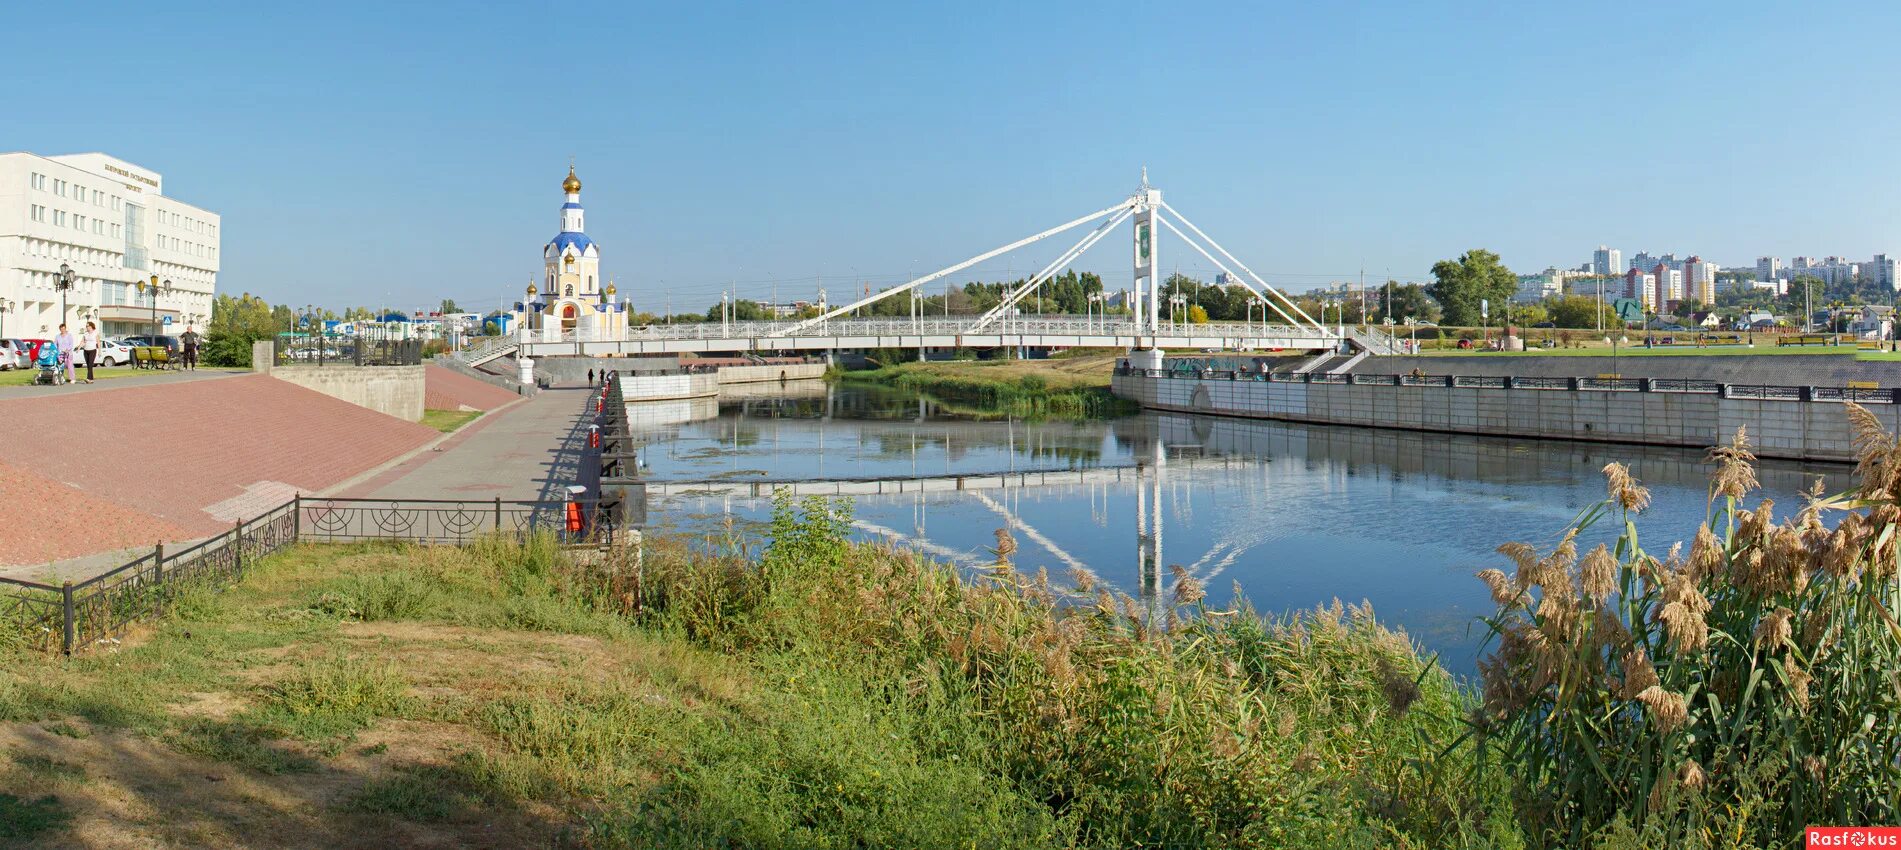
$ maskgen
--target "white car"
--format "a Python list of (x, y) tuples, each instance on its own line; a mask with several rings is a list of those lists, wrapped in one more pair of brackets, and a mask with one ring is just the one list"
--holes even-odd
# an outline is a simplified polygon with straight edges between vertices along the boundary
[[(95, 360), (95, 366), (108, 367), (124, 365), (131, 363), (133, 358), (131, 347), (117, 341), (102, 339)], [(84, 357), (83, 352), (76, 352), (75, 365), (83, 367), (84, 363)]]

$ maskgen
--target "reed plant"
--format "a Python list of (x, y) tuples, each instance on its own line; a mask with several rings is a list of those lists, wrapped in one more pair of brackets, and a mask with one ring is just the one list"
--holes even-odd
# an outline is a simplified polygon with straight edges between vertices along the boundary
[[(1480, 662), (1484, 701), (1469, 718), (1483, 762), (1502, 766), (1514, 780), (1515, 805), (1533, 846), (1780, 847), (1799, 842), (1804, 825), (1901, 823), (1901, 625), (1897, 625), (1897, 559), (1901, 557), (1901, 445), (1868, 411), (1845, 405), (1855, 427), (1859, 484), (1850, 493), (1823, 495), (1819, 481), (1802, 506), (1780, 522), (1768, 498), (1749, 505), (1757, 485), (1747, 433), (1739, 428), (1728, 445), (1712, 449), (1707, 515), (1685, 553), (1679, 544), (1660, 554), (1644, 546), (1636, 522), (1650, 495), (1622, 464), (1606, 465), (1607, 498), (1583, 511), (1548, 553), (1518, 542), (1499, 547), (1515, 568), (1480, 572), (1498, 607), (1487, 619), (1492, 649)], [(1578, 536), (1604, 521), (1620, 524), (1616, 541), (1579, 553)]]

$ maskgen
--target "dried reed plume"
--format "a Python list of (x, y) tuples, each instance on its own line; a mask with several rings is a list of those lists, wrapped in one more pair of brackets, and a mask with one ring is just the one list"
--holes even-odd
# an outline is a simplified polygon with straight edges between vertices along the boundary
[(1613, 462), (1605, 466), (1602, 471), (1606, 477), (1608, 497), (1625, 511), (1633, 513), (1640, 513), (1649, 505), (1650, 494), (1647, 488), (1641, 487), (1624, 464)]
[(1657, 685), (1652, 685), (1637, 695), (1637, 700), (1644, 704), (1650, 715), (1652, 721), (1660, 732), (1667, 734), (1680, 728), (1686, 723), (1688, 716), (1686, 703), (1681, 695), (1668, 691)]
[(1707, 459), (1718, 468), (1712, 476), (1710, 495), (1712, 501), (1719, 497), (1740, 499), (1747, 493), (1758, 488), (1758, 480), (1752, 466), (1757, 457), (1751, 452), (1745, 428), (1739, 425), (1729, 445), (1713, 447), (1708, 450)]

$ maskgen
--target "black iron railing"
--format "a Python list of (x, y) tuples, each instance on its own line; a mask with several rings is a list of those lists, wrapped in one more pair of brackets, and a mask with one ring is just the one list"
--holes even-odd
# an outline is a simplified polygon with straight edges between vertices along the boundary
[(1867, 404), (1901, 404), (1901, 388), (1821, 387), (1737, 384), (1702, 380), (1647, 378), (1482, 376), (1407, 374), (1325, 374), (1247, 370), (1185, 369), (1136, 369), (1120, 364), (1113, 373), (1119, 376), (1146, 376), (1172, 379), (1369, 385), (1378, 386), (1434, 387), (1469, 389), (1496, 388), (1519, 390), (1707, 394), (1736, 399), (1836, 402), (1850, 401)]
[(437, 545), (463, 545), (489, 534), (520, 538), (548, 533), (570, 547), (603, 547), (616, 540), (615, 531), (625, 527), (626, 506), (615, 498), (588, 498), (580, 503), (535, 501), (402, 499), (335, 499), (298, 496), (253, 520), (236, 523), (231, 530), (183, 548), (168, 550), (162, 545), (110, 571), (83, 581), (55, 584), (0, 578), (0, 643), (14, 642), (40, 649), (70, 652), (122, 635), (131, 624), (160, 616), (181, 593), (195, 586), (234, 583), (257, 560), (301, 542), (329, 543), (388, 540)]
[(309, 335), (280, 334), (272, 339), (276, 365), (355, 366), (412, 366), (422, 364), (424, 341), (419, 339), (384, 339), (333, 334)]

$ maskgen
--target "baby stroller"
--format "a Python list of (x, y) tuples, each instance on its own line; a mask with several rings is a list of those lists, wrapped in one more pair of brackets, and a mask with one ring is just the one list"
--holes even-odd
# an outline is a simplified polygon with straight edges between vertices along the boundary
[(35, 384), (46, 385), (53, 385), (59, 383), (59, 378), (61, 362), (57, 346), (50, 342), (41, 344), (36, 364), (39, 370), (35, 380)]

